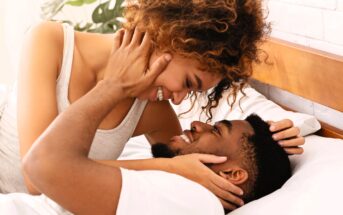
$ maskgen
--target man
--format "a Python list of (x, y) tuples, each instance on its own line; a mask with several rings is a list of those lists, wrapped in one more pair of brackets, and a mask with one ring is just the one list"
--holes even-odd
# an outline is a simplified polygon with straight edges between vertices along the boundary
[(180, 136), (174, 137), (169, 144), (156, 144), (152, 146), (152, 152), (155, 157), (175, 157), (173, 156), (195, 153), (211, 154), (219, 156), (224, 156), (228, 158), (225, 163), (210, 165), (209, 167), (215, 172), (232, 183), (240, 186), (244, 191), (243, 199), (247, 202), (257, 199), (270, 193), (281, 187), (284, 183), (291, 175), (290, 163), (287, 155), (283, 149), (273, 139), (269, 130), (269, 125), (256, 115), (251, 115), (245, 120), (230, 121), (224, 120), (217, 123), (213, 126), (199, 122), (193, 122), (191, 126), (191, 131), (187, 130)]
[[(181, 159), (183, 154), (202, 153), (228, 157), (225, 163), (208, 165), (212, 170), (222, 177), (245, 190), (243, 198), (246, 203), (270, 193), (281, 187), (284, 182), (291, 176), (290, 164), (286, 152), (272, 138), (269, 129), (269, 125), (256, 115), (251, 115), (246, 120), (228, 121), (224, 120), (212, 126), (201, 122), (193, 122), (190, 130), (186, 130), (182, 135), (173, 137), (169, 143), (165, 144), (160, 143), (153, 145), (152, 150), (154, 157), (175, 157), (172, 159)], [(103, 193), (103, 195), (110, 195), (117, 214), (168, 214), (223, 214), (223, 208), (214, 195), (201, 186), (182, 177), (172, 174), (159, 171), (133, 171), (121, 169), (121, 173), (117, 168), (101, 166), (105, 174), (113, 175), (116, 181), (121, 181), (121, 186), (116, 187), (115, 193)], [(86, 180), (69, 178), (65, 187), (56, 188), (62, 192), (50, 192), (48, 187), (45, 193), (68, 209), (74, 211), (81, 211), (86, 214), (90, 204), (94, 204), (100, 211), (99, 201), (92, 198), (92, 192), (96, 192), (89, 187), (84, 185), (83, 190), (74, 190), (74, 193), (63, 194), (65, 190), (73, 189), (67, 184), (83, 184)], [(48, 166), (53, 171), (42, 170), (28, 171), (33, 178), (37, 177), (41, 180), (50, 183), (58, 182), (61, 175), (66, 175), (56, 173), (56, 167)], [(75, 210), (74, 205), (60, 197), (66, 196), (66, 200), (77, 195), (79, 191), (89, 195), (87, 204)], [(107, 186), (110, 191), (117, 183), (104, 180), (99, 187)], [(89, 173), (83, 177), (97, 177), (91, 174), (100, 170), (95, 165), (94, 169), (89, 168)], [(88, 163), (93, 161), (79, 158), (78, 163)], [(69, 163), (69, 167), (64, 171), (73, 171), (74, 163)], [(39, 160), (40, 156), (36, 155), (30, 158)], [(117, 166), (125, 166), (119, 160)], [(43, 189), (52, 185), (42, 185)], [(104, 207), (114, 207), (111, 205), (104, 205)]]

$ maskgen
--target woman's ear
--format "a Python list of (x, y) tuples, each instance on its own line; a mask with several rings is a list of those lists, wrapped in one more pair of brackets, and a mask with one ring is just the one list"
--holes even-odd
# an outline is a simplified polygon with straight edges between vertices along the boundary
[(232, 183), (236, 185), (238, 185), (242, 184), (247, 181), (249, 176), (248, 177), (248, 173), (246, 170), (239, 167), (234, 167), (227, 169), (221, 172), (220, 170), (219, 175), (222, 177), (226, 179)]

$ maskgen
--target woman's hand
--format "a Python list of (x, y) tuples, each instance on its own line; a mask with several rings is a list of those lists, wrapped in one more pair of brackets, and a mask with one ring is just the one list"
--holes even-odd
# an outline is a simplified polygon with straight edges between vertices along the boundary
[(140, 32), (137, 28), (133, 31), (121, 30), (115, 34), (113, 48), (109, 58), (104, 76), (104, 80), (109, 80), (115, 84), (119, 84), (121, 86), (126, 97), (135, 97), (151, 85), (156, 78), (165, 68), (171, 59), (171, 55), (167, 54), (163, 55), (156, 60), (149, 70), (148, 65), (151, 54), (151, 40), (148, 33)]
[(226, 161), (226, 157), (219, 157), (214, 155), (200, 154), (191, 154), (187, 155), (177, 156), (172, 159), (172, 165), (173, 173), (180, 175), (198, 183), (202, 185), (208, 189), (218, 197), (225, 209), (233, 210), (245, 203), (241, 200), (238, 196), (243, 194), (243, 192), (240, 188), (221, 177), (208, 168), (205, 164), (211, 164), (222, 163)]
[(294, 154), (302, 154), (304, 151), (302, 147), (300, 146), (304, 145), (305, 141), (304, 137), (300, 136), (300, 130), (298, 127), (294, 127), (293, 123), (292, 121), (288, 119), (284, 119), (276, 122), (272, 122), (272, 121), (269, 122), (270, 126), (270, 131), (274, 132), (273, 137), (273, 139), (279, 143), (284, 149), (287, 153), (291, 155)]

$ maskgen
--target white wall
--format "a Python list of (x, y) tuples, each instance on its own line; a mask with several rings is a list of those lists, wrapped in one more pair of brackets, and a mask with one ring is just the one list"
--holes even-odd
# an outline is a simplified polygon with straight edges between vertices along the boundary
[[(41, 15), (41, 6), (49, 0), (0, 0), (0, 84), (11, 85), (15, 80), (20, 55), (20, 51), (25, 34), (32, 25), (42, 20)], [(90, 5), (87, 7), (81, 7), (83, 8), (66, 6), (57, 18), (70, 20), (74, 22), (86, 21), (91, 19), (91, 13), (95, 6), (96, 5)]]
[(272, 32), (272, 36), (278, 38), (317, 49), (343, 56), (343, 0), (267, 0), (266, 3), (269, 10), (269, 15), (268, 20), (272, 22), (273, 31)]

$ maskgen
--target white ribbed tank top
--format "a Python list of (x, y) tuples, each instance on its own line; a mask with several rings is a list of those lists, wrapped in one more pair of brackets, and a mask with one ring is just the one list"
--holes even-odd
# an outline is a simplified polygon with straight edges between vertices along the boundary
[[(19, 153), (19, 144), (17, 126), (17, 91), (15, 86), (13, 91), (5, 102), (3, 111), (0, 117), (0, 193), (21, 192), (27, 192), (21, 171), (21, 161)], [(147, 101), (140, 101), (136, 99), (128, 113), (120, 124), (113, 129), (107, 130), (98, 129), (94, 138), (89, 155), (90, 158), (100, 160), (114, 160), (118, 158), (128, 140), (132, 135), (142, 114), (147, 103)], [(68, 91), (71, 74), (74, 48), (74, 31), (72, 27), (66, 24), (63, 24), (64, 36), (64, 45), (62, 65), (60, 73), (58, 78), (56, 87), (57, 97), (58, 113), (63, 112), (70, 104), (68, 97)]]
[[(117, 159), (123, 150), (125, 144), (132, 135), (134, 131), (142, 113), (148, 101), (140, 101), (136, 99), (133, 104), (127, 115), (119, 125), (113, 129), (109, 130), (104, 130), (98, 129), (94, 138), (89, 155), (89, 157), (93, 159), (104, 160)], [(58, 109), (59, 113), (65, 110), (70, 104), (68, 97), (68, 91), (71, 74), (72, 63), (73, 59), (74, 43), (74, 31), (72, 27), (67, 24), (63, 24), (64, 32), (64, 44), (63, 59), (60, 74), (57, 80), (57, 97)]]

